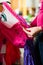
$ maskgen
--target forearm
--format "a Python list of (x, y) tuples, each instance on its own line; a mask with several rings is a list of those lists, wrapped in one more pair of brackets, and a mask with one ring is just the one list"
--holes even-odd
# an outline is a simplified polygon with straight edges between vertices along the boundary
[(37, 31), (35, 32), (39, 32), (42, 31), (42, 27), (40, 26), (36, 27)]

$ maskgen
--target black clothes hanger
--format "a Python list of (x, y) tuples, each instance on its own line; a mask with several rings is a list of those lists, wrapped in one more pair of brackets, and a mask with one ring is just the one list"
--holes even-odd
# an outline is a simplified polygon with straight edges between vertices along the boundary
[[(6, 2), (10, 4), (12, 4), (8, 1), (4, 1)], [(0, 4), (2, 5), (3, 3), (2, 1)]]

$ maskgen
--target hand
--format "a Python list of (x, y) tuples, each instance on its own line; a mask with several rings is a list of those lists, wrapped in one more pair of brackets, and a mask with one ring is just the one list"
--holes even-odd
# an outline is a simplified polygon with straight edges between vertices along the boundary
[(28, 32), (24, 27), (23, 30), (28, 36), (29, 37), (34, 37), (29, 33), (32, 31), (28, 30)]
[(30, 30), (31, 32), (29, 33), (33, 36), (37, 34), (38, 32), (42, 31), (42, 29), (40, 25), (39, 27), (37, 27), (27, 28), (27, 32), (28, 31)]
[(40, 30), (41, 32), (41, 27), (31, 27), (33, 28), (29, 28), (23, 29), (28, 36), (31, 35), (29, 36), (34, 37)]
[(36, 27), (31, 27), (33, 28), (29, 28), (25, 29), (28, 31), (28, 35), (29, 33), (32, 37), (33, 36), (38, 32), (38, 28)]

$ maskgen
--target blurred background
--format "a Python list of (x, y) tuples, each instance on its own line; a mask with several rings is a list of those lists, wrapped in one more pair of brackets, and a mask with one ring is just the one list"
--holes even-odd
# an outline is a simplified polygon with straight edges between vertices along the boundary
[(18, 14), (23, 16), (26, 20), (30, 22), (30, 21), (34, 19), (34, 18), (37, 14), (39, 10), (40, 5), (40, 1), (38, 0), (16, 0), (18, 1), (14, 0), (0, 0), (0, 3), (4, 1), (9, 1), (11, 4), (10, 5), (13, 10)]

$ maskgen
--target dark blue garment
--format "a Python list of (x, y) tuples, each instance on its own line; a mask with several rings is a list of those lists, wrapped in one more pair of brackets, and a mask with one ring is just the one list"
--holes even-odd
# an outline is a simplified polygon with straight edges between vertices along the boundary
[(27, 39), (26, 44), (24, 47), (24, 65), (34, 65), (34, 58), (33, 57), (34, 53), (32, 52), (34, 52), (33, 41), (32, 40), (28, 40)]
[(26, 44), (24, 48), (24, 65), (43, 65), (43, 31), (41, 32), (40, 32), (35, 36), (35, 40), (31, 40), (31, 39), (26, 41)]

